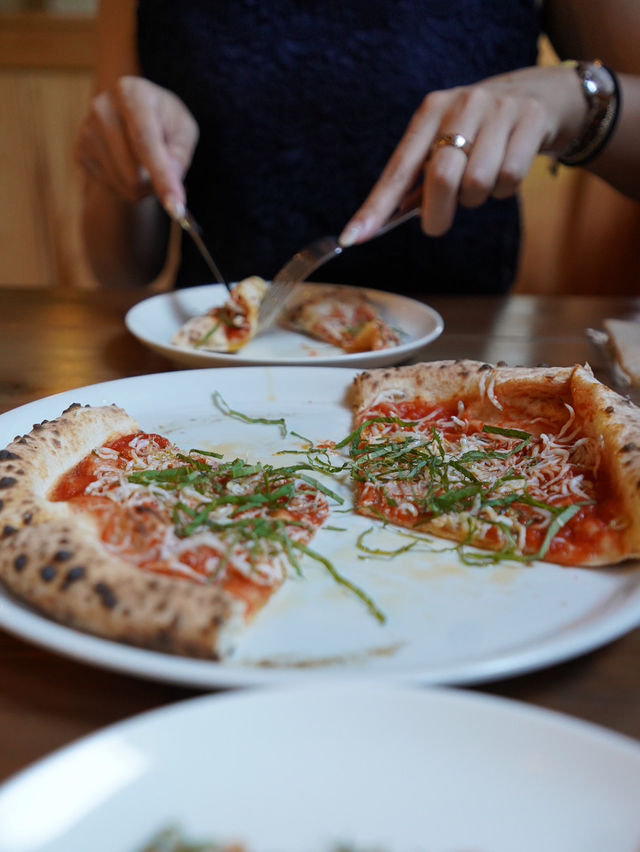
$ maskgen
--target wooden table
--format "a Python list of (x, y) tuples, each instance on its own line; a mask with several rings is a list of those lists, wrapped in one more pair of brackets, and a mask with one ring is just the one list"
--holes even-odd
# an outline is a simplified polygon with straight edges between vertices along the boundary
[[(94, 292), (0, 288), (0, 412), (53, 393), (110, 379), (174, 369), (169, 362), (145, 349), (126, 330), (122, 321), (127, 309), (145, 296), (139, 292)], [(79, 663), (22, 641), (0, 630), (0, 780), (74, 739), (142, 711), (197, 694), (196, 690), (139, 679)], [(640, 318), (640, 299), (563, 298), (555, 300), (521, 296), (508, 299), (438, 299), (431, 302), (445, 318), (446, 332), (423, 353), (429, 359), (466, 357), (517, 364), (565, 364), (587, 361), (606, 380), (606, 363), (584, 334), (585, 327), (601, 327), (602, 317)], [(481, 690), (586, 719), (640, 740), (640, 687), (637, 668), (640, 657), (640, 629), (603, 648), (546, 670), (476, 687)]]

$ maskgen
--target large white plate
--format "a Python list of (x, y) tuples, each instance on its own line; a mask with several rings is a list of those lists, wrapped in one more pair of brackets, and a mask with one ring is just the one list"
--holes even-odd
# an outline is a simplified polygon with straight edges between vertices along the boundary
[[(403, 332), (404, 338), (400, 345), (379, 351), (349, 354), (328, 343), (324, 343), (277, 325), (254, 339), (237, 354), (206, 352), (174, 346), (171, 342), (173, 336), (188, 318), (202, 314), (226, 301), (229, 294), (223, 285), (216, 284), (184, 289), (156, 295), (137, 304), (126, 315), (125, 322), (130, 332), (146, 345), (179, 365), (189, 367), (262, 365), (266, 364), (368, 367), (397, 364), (407, 360), (440, 335), (444, 326), (441, 316), (427, 305), (410, 298), (388, 292), (366, 289), (361, 290), (389, 323)], [(321, 284), (301, 284), (293, 297), (297, 300), (311, 289), (316, 294)]]
[[(34, 642), (91, 663), (152, 678), (200, 686), (244, 685), (316, 677), (373, 677), (423, 683), (471, 683), (511, 675), (559, 662), (608, 642), (640, 624), (640, 562), (614, 568), (576, 569), (541, 563), (526, 565), (506, 563), (493, 567), (465, 566), (452, 551), (429, 553), (413, 551), (390, 560), (364, 559), (355, 542), (359, 534), (377, 524), (370, 519), (335, 512), (330, 525), (344, 530), (322, 529), (312, 546), (330, 558), (343, 574), (364, 589), (387, 615), (387, 623), (381, 626), (354, 595), (339, 586), (317, 562), (305, 559), (303, 578), (291, 576), (246, 634), (234, 657), (223, 664), (152, 652), (92, 637), (53, 623), (0, 592), (0, 625)], [(41, 419), (52, 419), (73, 402), (96, 404), (116, 402), (127, 409), (145, 429), (168, 435), (184, 448), (214, 448), (228, 456), (274, 461), (273, 454), (285, 448), (299, 449), (303, 442), (291, 434), (283, 439), (279, 427), (244, 423), (224, 416), (211, 400), (217, 390), (233, 409), (254, 417), (285, 418), (288, 428), (315, 441), (343, 438), (352, 430), (347, 394), (356, 371), (334, 368), (258, 367), (252, 368), (181, 371), (123, 379), (51, 396), (0, 416), (0, 447)], [(387, 550), (407, 541), (395, 537), (382, 544)]]
[(251, 852), (332, 852), (342, 843), (356, 850), (403, 852), (639, 852), (640, 822), (637, 793), (640, 774), (640, 746), (635, 742), (587, 724), (502, 699), (451, 690), (416, 690), (335, 684), (330, 687), (246, 692), (192, 699), (109, 728), (53, 755), (0, 789), (0, 852), (138, 852), (158, 829), (177, 823), (189, 839), (242, 840)]

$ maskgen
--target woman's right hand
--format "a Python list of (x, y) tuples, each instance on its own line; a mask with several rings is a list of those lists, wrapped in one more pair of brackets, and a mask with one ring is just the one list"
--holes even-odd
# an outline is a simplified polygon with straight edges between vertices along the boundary
[(186, 202), (183, 179), (190, 165), (199, 134), (199, 128), (194, 118), (181, 99), (172, 92), (138, 76), (125, 76), (120, 78), (112, 88), (99, 94), (92, 100), (91, 108), (80, 129), (75, 148), (76, 160), (92, 179), (107, 187), (118, 197), (133, 204), (154, 193), (170, 214)]

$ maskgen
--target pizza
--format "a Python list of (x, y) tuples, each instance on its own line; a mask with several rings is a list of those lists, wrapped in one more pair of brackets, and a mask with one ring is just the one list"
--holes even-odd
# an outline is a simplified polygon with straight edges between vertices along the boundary
[(296, 468), (274, 468), (237, 459), (225, 463), (206, 451), (184, 452), (161, 435), (145, 433), (127, 413), (117, 406), (85, 407), (73, 405), (58, 418), (35, 426), (30, 434), (17, 438), (0, 454), (0, 576), (12, 593), (58, 621), (99, 635), (150, 648), (193, 656), (222, 658), (232, 650), (239, 635), (285, 580), (288, 564), (294, 564), (329, 513), (328, 499), (314, 480)]
[(397, 346), (402, 342), (401, 334), (384, 320), (378, 308), (358, 289), (346, 287), (335, 287), (329, 288), (320, 286), (316, 295), (306, 295), (287, 312), (285, 322), (294, 330), (300, 331), (322, 341), (330, 343), (348, 353), (354, 353), (379, 350)]
[(192, 317), (176, 332), (172, 339), (172, 344), (180, 347), (199, 350), (231, 353), (236, 352), (247, 344), (257, 334), (259, 308), (268, 288), (268, 284), (260, 277), (252, 276), (237, 283), (232, 290), (229, 298), (223, 305), (214, 307), (205, 314)]
[(588, 367), (548, 368), (505, 368), (471, 361), (434, 363), (368, 371), (357, 376), (354, 389), (355, 430), (350, 440), (351, 472), (357, 491), (357, 512), (414, 530), (424, 531), (493, 552), (498, 558), (539, 559), (567, 565), (605, 565), (640, 556), (640, 409), (595, 379)]
[[(445, 361), (360, 372), (352, 386), (353, 430), (345, 439), (308, 443), (294, 464), (279, 465), (224, 458), (206, 449), (182, 449), (162, 435), (145, 431), (119, 406), (71, 406), (56, 419), (39, 424), (0, 451), (0, 580), (15, 596), (59, 622), (107, 638), (171, 653), (222, 660), (231, 654), (250, 622), (263, 610), (304, 556), (317, 559), (383, 623), (385, 619), (367, 594), (341, 575), (327, 558), (309, 548), (311, 540), (343, 499), (313, 474), (316, 470), (352, 487), (354, 511), (417, 536), (428, 532), (453, 541), (464, 561), (543, 560), (564, 565), (609, 565), (640, 556), (640, 409), (596, 380), (588, 367), (511, 369), (472, 361)], [(243, 419), (244, 415), (225, 407), (223, 413)]]
[[(327, 287), (319, 285), (316, 293), (306, 290), (291, 309), (284, 313), (283, 326), (331, 344), (349, 353), (379, 350), (399, 345), (402, 340), (401, 334), (384, 320), (379, 310), (363, 293), (354, 288), (344, 287)], [(232, 353), (247, 345), (257, 333), (260, 306), (268, 291), (270, 285), (259, 277), (253, 276), (240, 281), (232, 290), (230, 296), (224, 304), (212, 308), (205, 314), (192, 317), (184, 323), (172, 338), (172, 344), (186, 349)]]

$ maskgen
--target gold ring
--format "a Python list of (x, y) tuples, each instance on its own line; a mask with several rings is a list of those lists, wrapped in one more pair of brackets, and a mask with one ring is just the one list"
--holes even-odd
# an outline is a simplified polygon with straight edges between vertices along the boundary
[(457, 133), (444, 133), (439, 135), (432, 146), (432, 152), (442, 147), (450, 146), (458, 149), (468, 156), (471, 150), (472, 144), (463, 134)]

